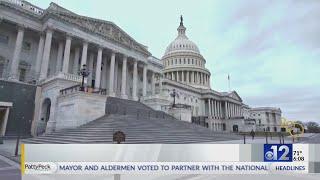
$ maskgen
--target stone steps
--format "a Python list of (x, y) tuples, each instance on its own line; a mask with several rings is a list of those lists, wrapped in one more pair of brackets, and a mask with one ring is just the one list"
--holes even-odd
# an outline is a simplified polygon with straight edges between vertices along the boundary
[[(117, 98), (112, 98), (108, 97), (106, 105), (106, 115), (74, 129), (66, 129), (33, 138), (27, 139), (22, 142), (27, 143), (56, 143), (60, 144), (71, 143), (89, 144), (96, 143), (113, 143), (112, 140), (113, 133), (118, 130), (123, 131), (126, 135), (126, 140), (124, 143), (132, 144), (137, 143), (167, 143), (174, 144), (197, 143), (210, 143), (215, 141), (228, 140), (234, 140), (241, 139), (242, 137), (230, 134), (215, 133), (206, 128), (193, 124), (174, 119), (170, 116), (163, 113), (155, 111), (140, 102), (119, 99)], [(119, 109), (126, 109), (128, 113), (121, 113)], [(137, 116), (137, 111), (146, 113)]]

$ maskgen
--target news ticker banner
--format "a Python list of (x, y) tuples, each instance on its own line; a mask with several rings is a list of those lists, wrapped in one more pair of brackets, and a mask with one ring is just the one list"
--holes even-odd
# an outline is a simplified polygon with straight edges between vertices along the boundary
[(52, 174), (293, 174), (320, 173), (320, 144), (234, 144), (24, 144), (21, 149), (21, 170), (23, 175)]

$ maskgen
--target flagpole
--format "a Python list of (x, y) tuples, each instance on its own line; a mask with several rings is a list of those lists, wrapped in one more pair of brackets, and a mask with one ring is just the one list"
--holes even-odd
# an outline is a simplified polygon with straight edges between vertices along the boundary
[(230, 74), (228, 74), (228, 84), (229, 92), (231, 92), (230, 83)]

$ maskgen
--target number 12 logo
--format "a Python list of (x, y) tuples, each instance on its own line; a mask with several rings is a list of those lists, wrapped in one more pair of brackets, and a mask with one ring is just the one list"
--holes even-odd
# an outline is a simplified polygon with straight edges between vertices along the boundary
[(264, 161), (267, 162), (292, 162), (292, 144), (264, 144)]

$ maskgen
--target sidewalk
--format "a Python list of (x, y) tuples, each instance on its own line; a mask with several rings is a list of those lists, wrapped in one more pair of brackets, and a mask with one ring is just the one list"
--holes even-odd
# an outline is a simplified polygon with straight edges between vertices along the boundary
[[(0, 155), (1, 155), (8, 158), (9, 159), (18, 163), (20, 163), (20, 145), (19, 148), (18, 156), (13, 155), (15, 154), (16, 143), (16, 139), (6, 139), (8, 140), (3, 140), (3, 144), (0, 144)], [(20, 144), (21, 146), (21, 142), (20, 140)]]
[[(266, 138), (264, 137), (255, 137), (253, 141), (251, 136), (246, 136), (246, 144), (265, 144), (266, 142)], [(284, 139), (284, 143), (289, 143), (287, 144), (295, 143), (299, 143), (303, 142), (301, 140), (305, 138), (309, 138), (314, 136), (316, 134), (308, 133), (307, 134), (303, 134), (303, 135), (300, 140), (295, 139), (295, 140), (293, 143), (292, 137), (285, 137)], [(243, 139), (241, 140), (223, 141), (212, 142), (215, 144), (244, 144), (244, 140)], [(268, 137), (268, 143), (271, 144), (279, 144), (280, 142), (280, 138), (278, 137)]]

